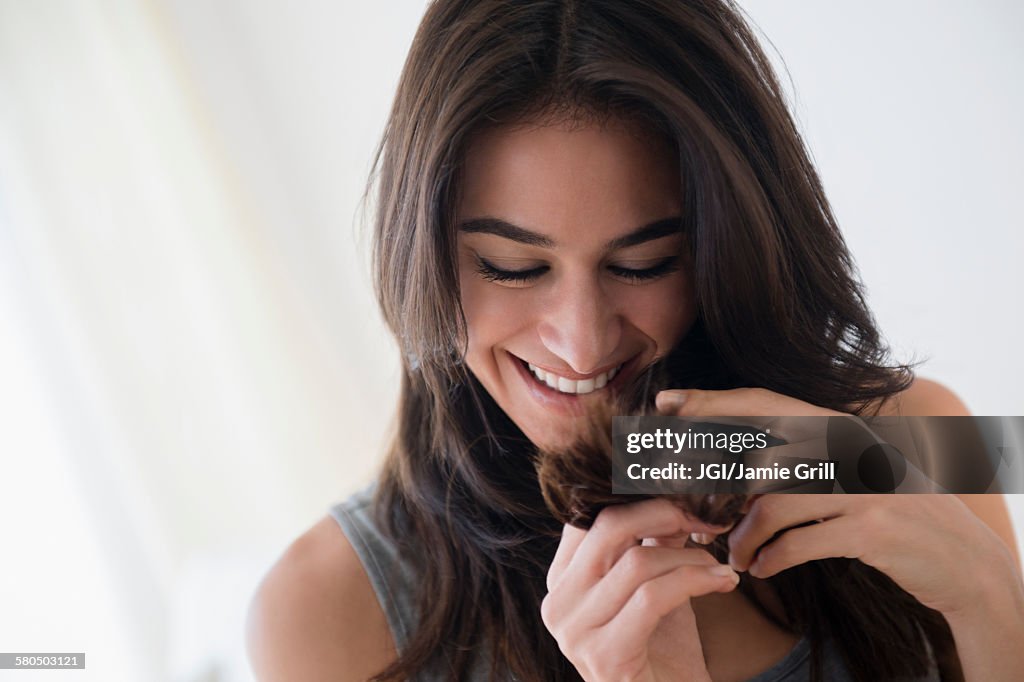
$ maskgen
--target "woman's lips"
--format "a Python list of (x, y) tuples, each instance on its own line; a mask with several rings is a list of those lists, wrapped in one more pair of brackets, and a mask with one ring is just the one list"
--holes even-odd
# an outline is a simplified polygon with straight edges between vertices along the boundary
[(616, 375), (624, 363), (616, 366), (607, 371), (599, 373), (587, 378), (579, 379), (571, 379), (528, 363), (528, 368), (538, 381), (557, 391), (567, 394), (585, 395), (604, 388)]
[[(600, 395), (607, 391), (613, 391), (622, 384), (634, 364), (636, 356), (605, 372), (580, 380), (569, 379), (535, 366), (516, 356), (509, 353), (531, 395), (546, 408), (569, 414), (583, 414), (585, 407), (585, 396), (596, 394)], [(541, 371), (545, 377), (543, 382), (539, 375)], [(603, 381), (602, 385), (598, 386), (599, 381)]]

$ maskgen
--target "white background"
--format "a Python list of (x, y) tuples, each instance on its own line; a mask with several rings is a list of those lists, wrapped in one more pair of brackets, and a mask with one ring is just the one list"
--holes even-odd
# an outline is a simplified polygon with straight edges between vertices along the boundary
[[(376, 3), (162, 0), (0, 0), (0, 529), (4, 546), (0, 585), (0, 651), (87, 651), (89, 680), (237, 681), (250, 679), (241, 650), (243, 607), (257, 580), (287, 543), (373, 474), (383, 447), (397, 389), (395, 353), (371, 299), (360, 198), (406, 50), (425, 5), (407, 0)], [(979, 414), (1024, 414), (1020, 308), (1024, 177), (1024, 49), (1018, 39), (1024, 8), (1014, 2), (791, 2), (761, 0), (741, 3), (772, 42), (792, 104), (862, 274), (881, 328), (902, 359), (928, 359), (920, 373), (948, 384)], [(1013, 512), (1024, 522), (1024, 505), (1013, 499)]]

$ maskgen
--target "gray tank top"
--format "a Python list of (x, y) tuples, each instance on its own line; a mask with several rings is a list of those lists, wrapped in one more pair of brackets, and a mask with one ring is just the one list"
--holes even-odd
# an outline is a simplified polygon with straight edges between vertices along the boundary
[[(403, 652), (416, 624), (415, 590), (419, 582), (410, 563), (401, 557), (396, 547), (378, 527), (371, 512), (371, 502), (376, 486), (374, 482), (331, 507), (329, 513), (337, 521), (363, 564), (384, 613), (398, 651)], [(749, 679), (748, 682), (802, 682), (810, 679), (810, 641), (802, 637), (786, 656), (768, 669)], [(837, 650), (829, 641), (826, 645), (823, 664), (825, 680), (837, 682), (851, 682), (851, 678)], [(474, 679), (486, 680), (489, 661), (483, 653), (476, 661)], [(934, 664), (928, 675), (910, 682), (938, 682), (940, 678)], [(443, 677), (418, 675), (414, 682), (448, 682)]]

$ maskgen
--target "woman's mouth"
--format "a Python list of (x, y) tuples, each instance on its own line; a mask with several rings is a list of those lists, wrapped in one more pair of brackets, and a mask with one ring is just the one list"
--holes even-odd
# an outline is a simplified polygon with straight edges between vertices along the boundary
[(554, 373), (540, 368), (530, 363), (527, 363), (529, 370), (537, 380), (552, 389), (565, 394), (574, 394), (579, 395), (588, 394), (603, 388), (612, 380), (622, 367), (624, 363), (618, 366), (589, 378), (576, 380), (560, 376)]
[(565, 377), (551, 370), (540, 367), (509, 353), (510, 358), (522, 377), (527, 391), (544, 409), (554, 413), (580, 416), (585, 413), (590, 394), (598, 394), (592, 397), (596, 398), (608, 392), (619, 391), (619, 385), (631, 377), (639, 358), (638, 354), (615, 366), (598, 373), (586, 376), (576, 374), (576, 378)]

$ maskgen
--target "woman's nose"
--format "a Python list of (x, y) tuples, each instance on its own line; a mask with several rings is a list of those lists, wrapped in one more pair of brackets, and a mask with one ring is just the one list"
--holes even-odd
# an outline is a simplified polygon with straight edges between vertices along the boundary
[(579, 374), (589, 374), (613, 360), (613, 354), (619, 345), (622, 331), (621, 319), (612, 301), (592, 277), (565, 281), (551, 292), (552, 296), (538, 327), (538, 332), (545, 347)]

